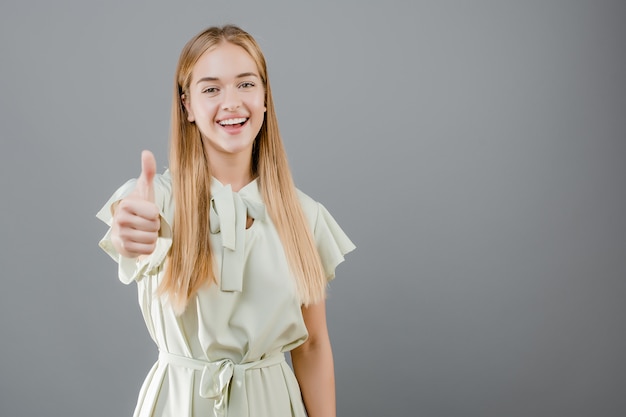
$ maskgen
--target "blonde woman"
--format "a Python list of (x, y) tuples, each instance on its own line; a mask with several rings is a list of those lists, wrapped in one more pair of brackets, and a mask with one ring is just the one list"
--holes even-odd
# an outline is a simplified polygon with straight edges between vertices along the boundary
[[(325, 289), (337, 266), (354, 246), (325, 208), (294, 187), (279, 132), (265, 61), (259, 46), (249, 34), (235, 26), (211, 27), (192, 38), (182, 50), (176, 71), (172, 111), (169, 170), (156, 175), (156, 163), (150, 151), (143, 151), (141, 175), (118, 189), (97, 215), (111, 227), (99, 245), (119, 263), (119, 278), (125, 283), (137, 282), (140, 306), (148, 329), (159, 350), (158, 359), (143, 383), (134, 416), (327, 417), (336, 416), (333, 362), (325, 315)], [(293, 372), (285, 361), (284, 352), (291, 352)]]

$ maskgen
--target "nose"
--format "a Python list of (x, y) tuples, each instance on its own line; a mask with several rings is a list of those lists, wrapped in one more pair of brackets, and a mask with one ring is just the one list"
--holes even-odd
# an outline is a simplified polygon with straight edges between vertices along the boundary
[(233, 111), (237, 109), (241, 106), (241, 99), (237, 88), (227, 88), (224, 93), (224, 98), (222, 104), (222, 109), (228, 111)]

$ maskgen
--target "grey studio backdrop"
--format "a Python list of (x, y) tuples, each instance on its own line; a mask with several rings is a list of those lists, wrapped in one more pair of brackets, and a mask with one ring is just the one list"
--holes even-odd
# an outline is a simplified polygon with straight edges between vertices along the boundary
[(210, 24), (236, 23), (253, 33), (266, 53), (280, 124), (298, 186), (327, 206), (358, 247), (339, 268), (328, 299), (328, 320), (335, 353), (339, 416), (521, 416), (626, 416), (625, 378), (626, 372), (626, 193), (626, 88), (625, 5), (618, 1), (388, 1), (382, 2), (210, 1), (2, 1), (0, 8), (0, 208), (2, 287), (0, 294), (0, 417), (131, 415), (141, 383), (157, 354), (137, 307), (135, 285), (125, 286), (117, 280), (115, 263), (96, 246), (105, 229), (94, 215), (118, 185), (139, 173), (140, 150), (152, 149), (162, 171), (167, 165), (169, 110), (174, 67), (181, 47), (193, 35)]

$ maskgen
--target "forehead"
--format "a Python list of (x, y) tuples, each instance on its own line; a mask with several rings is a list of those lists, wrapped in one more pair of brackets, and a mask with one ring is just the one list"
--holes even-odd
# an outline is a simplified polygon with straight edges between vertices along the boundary
[(259, 75), (257, 66), (254, 60), (246, 50), (239, 46), (228, 42), (223, 42), (217, 46), (204, 52), (194, 66), (192, 70), (192, 83), (198, 79), (206, 77), (217, 78), (226, 80), (233, 78), (242, 73), (253, 73)]

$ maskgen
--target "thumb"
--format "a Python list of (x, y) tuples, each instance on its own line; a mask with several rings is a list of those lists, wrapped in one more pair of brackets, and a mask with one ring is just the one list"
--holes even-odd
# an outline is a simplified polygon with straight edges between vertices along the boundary
[(138, 197), (153, 202), (155, 201), (153, 181), (156, 171), (156, 163), (154, 155), (149, 150), (143, 150), (141, 157), (141, 161), (142, 169), (140, 177), (139, 176), (135, 190)]

